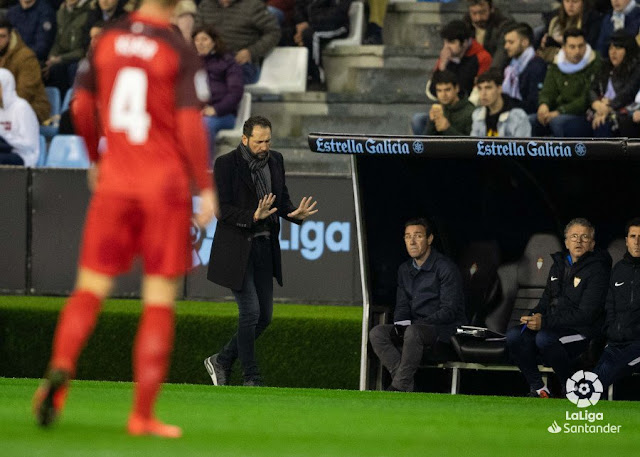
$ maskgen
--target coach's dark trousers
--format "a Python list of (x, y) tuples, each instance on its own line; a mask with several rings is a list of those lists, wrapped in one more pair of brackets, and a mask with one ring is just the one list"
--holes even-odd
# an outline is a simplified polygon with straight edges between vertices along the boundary
[(403, 391), (414, 391), (414, 376), (422, 360), (425, 349), (433, 347), (437, 340), (437, 328), (431, 325), (415, 324), (408, 326), (404, 334), (404, 341), (402, 347), (395, 346), (391, 333), (395, 331), (393, 324), (375, 326), (369, 334), (372, 347), (382, 363), (392, 376), (392, 385), (396, 388)]
[(572, 361), (589, 347), (589, 339), (584, 337), (578, 341), (563, 343), (559, 340), (563, 337), (568, 336), (582, 337), (575, 330), (551, 330), (543, 329), (539, 331), (533, 331), (527, 328), (523, 332), (521, 326), (510, 328), (506, 335), (506, 342), (510, 356), (520, 369), (531, 389), (538, 390), (545, 386), (538, 368), (538, 354), (544, 364), (552, 367), (562, 386), (572, 374)]
[(218, 362), (225, 367), (231, 367), (234, 361), (239, 358), (243, 369), (245, 380), (259, 376), (259, 370), (255, 355), (255, 341), (271, 322), (273, 311), (273, 267), (271, 242), (267, 236), (260, 236), (253, 239), (249, 261), (241, 290), (232, 290), (238, 305), (239, 315), (237, 332), (223, 348), (218, 356)]

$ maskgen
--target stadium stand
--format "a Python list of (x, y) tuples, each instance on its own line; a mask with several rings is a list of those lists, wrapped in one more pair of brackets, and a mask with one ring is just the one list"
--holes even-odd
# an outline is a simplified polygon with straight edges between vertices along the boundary
[(327, 48), (332, 48), (344, 46), (357, 46), (361, 45), (364, 34), (365, 14), (365, 10), (364, 3), (357, 1), (351, 3), (349, 10), (349, 33), (345, 38), (333, 39), (327, 44)]
[(298, 93), (305, 92), (307, 80), (308, 50), (306, 47), (276, 47), (265, 58), (263, 62), (259, 79), (255, 84), (245, 85), (245, 91), (254, 94), (263, 94)]
[(47, 125), (40, 125), (40, 133), (46, 137), (44, 138), (50, 139), (57, 134), (58, 129), (59, 117), (61, 110), (61, 97), (60, 90), (56, 87), (48, 86), (44, 88), (51, 106), (51, 110)]
[(233, 129), (224, 129), (219, 131), (217, 137), (217, 141), (228, 140), (234, 141), (242, 136), (242, 130), (244, 123), (251, 115), (251, 105), (252, 101), (250, 93), (245, 92), (243, 95), (238, 108), (235, 125)]
[(46, 138), (41, 133), (40, 138), (40, 153), (36, 167), (44, 167), (46, 162), (47, 156), (47, 145)]
[(51, 142), (46, 162), (46, 167), (57, 168), (88, 168), (90, 164), (84, 141), (80, 136), (74, 135), (56, 135)]

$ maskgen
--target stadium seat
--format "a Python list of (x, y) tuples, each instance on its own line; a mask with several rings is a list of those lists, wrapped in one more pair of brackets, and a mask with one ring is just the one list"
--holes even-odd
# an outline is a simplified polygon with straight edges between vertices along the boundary
[(627, 249), (624, 238), (614, 240), (610, 243), (607, 249), (612, 259), (612, 266), (621, 260), (627, 251)]
[(84, 141), (80, 136), (74, 135), (56, 135), (51, 142), (46, 162), (46, 167), (59, 168), (88, 168), (90, 163)]
[(40, 125), (40, 133), (45, 136), (45, 138), (49, 139), (56, 135), (58, 130), (59, 118), (61, 106), (61, 96), (60, 91), (57, 87), (47, 86), (45, 90), (51, 107), (50, 116), (48, 120), (48, 125)]
[(287, 92), (300, 93), (306, 90), (308, 58), (308, 49), (305, 47), (297, 47), (276, 47), (266, 56), (263, 62), (258, 82), (254, 84), (245, 85), (245, 91), (257, 94), (277, 94)]
[(332, 48), (344, 46), (357, 46), (361, 45), (364, 33), (365, 11), (364, 3), (359, 1), (355, 1), (351, 3), (349, 11), (349, 32), (347, 36), (348, 37), (331, 40), (327, 45), (328, 48)]
[(73, 88), (69, 88), (71, 89), (68, 89), (64, 97), (60, 111), (60, 115), (61, 114), (69, 109), (72, 96), (73, 96)]
[(487, 314), (497, 305), (499, 286), (497, 271), (501, 261), (500, 248), (496, 240), (471, 242), (464, 251), (458, 262), (458, 267), (461, 273), (466, 303), (466, 310), (467, 320), (471, 325), (484, 326)]
[[(518, 262), (501, 266), (497, 271), (500, 282), (501, 293), (499, 302), (493, 311), (486, 317), (486, 328), (505, 335), (507, 329), (518, 324), (520, 317), (528, 312), (536, 306), (544, 291), (552, 262), (551, 254), (560, 250), (562, 247), (557, 237), (550, 234), (534, 234), (528, 241), (522, 257)], [(506, 363), (505, 341), (489, 341), (461, 335), (455, 335), (452, 339), (452, 343), (462, 362), (491, 363)]]
[(47, 154), (46, 141), (45, 137), (41, 133), (40, 138), (40, 152), (37, 163), (36, 162), (36, 167), (44, 167), (46, 162)]
[(242, 97), (238, 110), (235, 125), (233, 129), (224, 129), (219, 131), (215, 140), (220, 141), (224, 139), (230, 139), (241, 138), (244, 122), (251, 116), (251, 105), (252, 101), (250, 93), (245, 92)]

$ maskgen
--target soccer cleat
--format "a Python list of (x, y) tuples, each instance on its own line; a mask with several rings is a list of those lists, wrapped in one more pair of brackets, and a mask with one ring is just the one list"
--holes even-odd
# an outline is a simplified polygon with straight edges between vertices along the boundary
[(545, 390), (541, 390), (539, 394), (536, 390), (531, 390), (526, 396), (526, 397), (539, 398), (551, 398), (551, 395)]
[(180, 438), (182, 435), (182, 430), (180, 427), (163, 423), (153, 418), (147, 419), (141, 417), (135, 414), (132, 414), (129, 419), (127, 427), (128, 433), (133, 436), (154, 436), (166, 438)]
[(217, 360), (218, 354), (214, 354), (204, 360), (204, 365), (211, 378), (214, 385), (218, 386), (222, 386), (227, 385), (231, 370), (229, 369), (225, 369)]
[(32, 403), (34, 414), (39, 425), (43, 427), (47, 427), (53, 423), (63, 408), (68, 391), (69, 375), (67, 371), (56, 369), (51, 369), (35, 392)]

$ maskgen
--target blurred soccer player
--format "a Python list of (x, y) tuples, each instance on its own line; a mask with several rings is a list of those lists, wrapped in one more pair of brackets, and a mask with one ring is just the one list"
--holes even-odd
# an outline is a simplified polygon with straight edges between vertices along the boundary
[[(74, 376), (78, 357), (94, 327), (102, 302), (112, 289), (113, 277), (128, 270), (134, 256), (141, 255), (144, 266), (142, 285), (143, 311), (133, 349), (135, 391), (133, 409), (128, 422), (128, 432), (133, 435), (155, 435), (174, 438), (181, 436), (181, 428), (158, 422), (153, 413), (154, 403), (168, 369), (174, 334), (174, 300), (182, 278), (190, 266), (191, 180), (200, 189), (201, 207), (195, 222), (205, 227), (218, 209), (217, 197), (207, 173), (207, 142), (200, 116), (202, 102), (208, 99), (206, 76), (201, 70), (198, 56), (168, 24), (177, 0), (144, 0), (140, 10), (104, 30), (91, 54), (78, 70), (72, 111), (78, 132), (84, 137), (93, 165), (88, 174), (89, 184), (94, 194), (88, 210), (75, 289), (61, 313), (54, 337), (52, 355), (46, 376), (34, 397), (34, 410), (40, 425), (47, 426), (56, 418), (63, 406), (69, 381)], [(101, 158), (98, 153), (98, 118), (107, 139), (108, 148)]]

